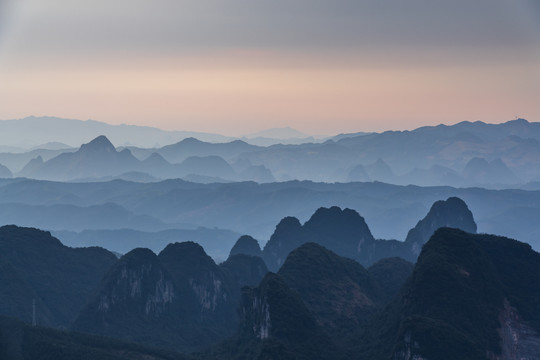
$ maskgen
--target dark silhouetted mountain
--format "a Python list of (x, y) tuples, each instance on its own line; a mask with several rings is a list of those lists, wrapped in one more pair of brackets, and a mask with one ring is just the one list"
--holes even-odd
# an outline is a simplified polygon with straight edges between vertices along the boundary
[(261, 257), (242, 254), (238, 254), (232, 255), (226, 261), (219, 265), (232, 280), (241, 287), (246, 286), (257, 286), (266, 274), (269, 271)]
[(217, 261), (224, 261), (229, 255), (229, 251), (240, 234), (227, 230), (202, 228), (200, 227), (195, 229), (171, 229), (154, 232), (139, 231), (130, 229), (102, 230), (85, 230), (80, 232), (68, 231), (53, 231), (53, 233), (63, 244), (73, 247), (78, 247), (99, 246), (114, 252), (124, 254), (138, 247), (142, 247), (147, 248), (157, 253), (163, 250), (169, 243), (190, 241), (194, 241), (202, 246), (207, 254)]
[(76, 316), (98, 285), (101, 278), (106, 272), (117, 260), (113, 254), (101, 248), (85, 248), (73, 249), (65, 246), (47, 232), (29, 228), (22, 228), (14, 226), (5, 226), (0, 228), (0, 278), (2, 291), (0, 293), (0, 312), (4, 315), (17, 318), (30, 323), (32, 319), (32, 301), (36, 301), (36, 320), (39, 325), (58, 327), (66, 327)]
[(410, 279), (398, 298), (383, 312), (374, 318), (368, 328), (358, 337), (360, 346), (357, 350), (360, 359), (410, 359), (414, 358), (433, 359), (535, 359), (540, 352), (540, 315), (538, 311), (540, 295), (540, 256), (527, 245), (511, 239), (488, 235), (476, 235), (453, 229), (443, 228), (438, 230), (424, 247)]
[(375, 240), (372, 235), (364, 220), (356, 211), (349, 209), (341, 210), (338, 206), (329, 208), (319, 208), (306, 223), (302, 226), (296, 218), (289, 217), (282, 220), (278, 225), (274, 233), (264, 248), (263, 257), (270, 270), (277, 270), (291, 251), (306, 242), (314, 242), (321, 245), (342, 256), (357, 259), (365, 259)]
[[(368, 324), (372, 316), (388, 302), (390, 293), (396, 294), (412, 271), (412, 264), (396, 258), (383, 261), (373, 268), (373, 275), (354, 260), (341, 257), (321, 246), (313, 243), (306, 243), (290, 253), (278, 274), (268, 273), (257, 288), (244, 288), (242, 306), (240, 310), (241, 322), (240, 329), (237, 335), (206, 353), (208, 359), (224, 358), (291, 359), (317, 358), (322, 359), (343, 359), (359, 356), (348, 350), (357, 347), (358, 340), (354, 335)], [(246, 255), (235, 255), (230, 259), (240, 256), (250, 258)]]
[[(198, 227), (228, 229), (238, 234), (248, 234), (264, 242), (270, 238), (277, 224), (284, 216), (289, 215), (305, 221), (321, 206), (335, 206), (354, 209), (364, 217), (374, 237), (380, 239), (405, 239), (408, 232), (418, 221), (426, 215), (435, 201), (452, 197), (462, 198), (474, 214), (480, 232), (492, 233), (504, 226), (506, 235), (528, 242), (536, 249), (540, 249), (537, 222), (522, 222), (520, 226), (496, 223), (502, 214), (525, 208), (540, 210), (540, 192), (520, 190), (491, 190), (472, 188), (399, 186), (377, 182), (363, 183), (320, 183), (294, 181), (281, 183), (257, 184), (253, 182), (218, 184), (197, 184), (176, 179), (153, 183), (139, 183), (116, 180), (108, 182), (90, 183), (64, 183), (13, 178), (0, 180), (0, 210), (9, 207), (13, 204), (39, 206), (43, 207), (31, 211), (32, 217), (19, 211), (20, 217), (10, 219), (10, 211), (4, 211), (0, 216), (0, 223), (15, 223), (22, 220), (26, 224), (39, 221), (35, 226), (58, 231), (71, 229), (70, 221), (64, 221), (63, 217), (71, 214), (67, 211), (48, 217), (56, 205), (71, 205), (82, 208), (110, 203), (117, 204), (133, 216), (144, 215), (152, 220), (147, 228), (144, 221), (131, 221), (121, 227), (131, 227), (147, 232), (178, 228), (194, 228)], [(103, 218), (87, 216), (85, 222), (79, 221), (87, 229), (101, 229)], [(62, 226), (54, 228), (45, 223), (49, 221)], [(112, 225), (115, 220), (112, 216), (109, 220)], [(72, 212), (82, 210), (71, 207)], [(222, 260), (228, 255), (229, 247)]]
[(409, 232), (405, 242), (393, 240), (375, 240), (364, 219), (356, 211), (349, 209), (342, 210), (338, 207), (324, 208), (318, 209), (308, 221), (302, 226), (296, 218), (289, 217), (282, 220), (263, 250), (263, 258), (270, 270), (277, 271), (289, 253), (294, 249), (307, 242), (313, 242), (323, 246), (341, 256), (354, 259), (365, 266), (369, 266), (384, 258), (398, 256), (406, 260), (414, 262), (420, 252), (422, 246), (439, 227), (453, 227), (476, 233), (476, 224), (470, 211), (467, 206), (461, 199), (453, 197), (445, 201), (438, 201), (434, 203), (429, 213)]
[(170, 244), (157, 256), (148, 249), (136, 249), (123, 256), (103, 279), (99, 289), (74, 323), (73, 328), (77, 330), (120, 338), (160, 347), (188, 351), (200, 349), (232, 334), (236, 329), (238, 322), (236, 311), (240, 297), (239, 286), (206, 254), (200, 245), (190, 242)]
[(378, 286), (371, 278), (367, 270), (356, 261), (339, 256), (323, 247), (313, 243), (306, 243), (290, 253), (278, 273), (292, 290), (297, 291), (308, 309), (322, 327), (337, 339), (341, 339), (348, 334), (351, 330), (365, 322), (371, 314), (381, 306), (381, 296)]
[(193, 242), (184, 242), (182, 243), (169, 244), (159, 255), (160, 260), (173, 276), (177, 283), (182, 283), (189, 287), (195, 297), (196, 303), (196, 309), (201, 321), (210, 321), (215, 328), (223, 327), (225, 332), (230, 325), (235, 323), (236, 313), (237, 298), (235, 299), (236, 287), (226, 276), (220, 268), (205, 252), (201, 246)]
[(368, 273), (372, 280), (378, 284), (378, 288), (380, 292), (382, 303), (386, 304), (396, 296), (412, 272), (414, 265), (411, 263), (398, 257), (393, 257), (391, 258), (383, 258), (368, 268)]
[(253, 256), (257, 256), (261, 257), (262, 253), (261, 249), (257, 240), (248, 235), (244, 235), (239, 238), (231, 249), (229, 256), (232, 256), (238, 254), (244, 254)]
[(303, 229), (298, 219), (293, 217), (285, 217), (277, 225), (274, 232), (264, 248), (263, 254), (263, 258), (268, 267), (272, 271), (277, 271), (283, 263), (290, 252), (306, 241), (303, 238)]
[(427, 215), (421, 220), (417, 224), (414, 228), (410, 230), (405, 241), (410, 248), (414, 257), (406, 259), (414, 260), (420, 253), (422, 247), (429, 239), (438, 228), (445, 227), (450, 227), (460, 229), (467, 232), (476, 233), (477, 226), (474, 220), (472, 212), (468, 208), (466, 203), (458, 197), (452, 197), (444, 201), (441, 200), (434, 203)]
[(1, 164), (0, 165), (0, 178), (11, 178), (13, 175), (11, 171), (5, 166)]
[(40, 327), (32, 327), (16, 320), (0, 316), (0, 358), (8, 360), (31, 360), (35, 359), (48, 360), (94, 360), (98, 359), (117, 360), (176, 360), (189, 359), (185, 356), (161, 350), (147, 348), (133, 343), (124, 342), (117, 340), (95, 336), (56, 330)]
[(174, 328), (175, 322), (186, 322), (188, 309), (183, 309), (179, 306), (175, 307), (174, 299), (179, 296), (179, 290), (175, 285), (172, 277), (163, 267), (154, 253), (147, 249), (138, 248), (123, 256), (104, 278), (96, 296), (83, 310), (73, 325), (74, 329), (82, 331), (137, 341), (141, 338), (152, 338), (152, 344), (159, 346), (168, 346), (173, 341), (182, 342), (182, 338), (171, 331), (166, 334), (161, 334), (164, 328)]
[(239, 333), (223, 345), (211, 351), (206, 358), (213, 359), (326, 359), (335, 352), (335, 348), (314, 319), (296, 292), (290, 289), (278, 275), (269, 272), (255, 289), (247, 287), (243, 289), (241, 310), (240, 308), (241, 323)]

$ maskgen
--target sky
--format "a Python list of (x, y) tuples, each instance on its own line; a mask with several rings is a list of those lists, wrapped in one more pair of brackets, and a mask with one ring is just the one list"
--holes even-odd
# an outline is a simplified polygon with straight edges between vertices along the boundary
[(0, 0), (0, 119), (22, 118), (30, 115), (99, 120), (113, 124), (122, 123), (153, 126), (167, 129), (211, 132), (234, 136), (269, 128), (289, 126), (309, 134), (334, 134), (346, 132), (410, 129), (425, 125), (451, 124), (463, 121), (480, 121), (499, 123), (519, 117), (540, 122), (540, 1), (534, 0), (384, 0), (192, 0), (47, 0)]

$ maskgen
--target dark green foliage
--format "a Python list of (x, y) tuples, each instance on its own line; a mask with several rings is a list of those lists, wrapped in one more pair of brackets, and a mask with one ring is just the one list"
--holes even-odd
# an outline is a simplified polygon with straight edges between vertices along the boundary
[(477, 226), (473, 218), (473, 214), (468, 208), (465, 202), (459, 198), (455, 197), (451, 197), (444, 201), (436, 201), (432, 206), (426, 217), (419, 221), (415, 227), (409, 231), (405, 242), (411, 249), (412, 258), (405, 258), (412, 261), (420, 254), (422, 245), (426, 243), (437, 229), (443, 227), (449, 227), (463, 230), (470, 233), (476, 233)]
[(285, 217), (277, 225), (274, 232), (264, 248), (263, 253), (263, 258), (270, 271), (277, 271), (283, 263), (289, 252), (301, 245), (304, 242), (303, 237), (303, 229), (298, 219), (293, 217)]
[(220, 268), (237, 284), (242, 287), (245, 286), (255, 286), (259, 284), (268, 271), (268, 270), (264, 262), (260, 257), (241, 254), (237, 254), (229, 257), (224, 263), (220, 264)]
[(383, 303), (388, 303), (395, 296), (396, 296), (401, 288), (413, 271), (414, 265), (411, 263), (398, 257), (389, 258), (381, 259), (370, 267), (368, 269), (369, 276), (377, 283)]
[(36, 301), (36, 320), (39, 325), (58, 327), (67, 327), (76, 316), (98, 285), (100, 280), (105, 273), (117, 260), (113, 254), (101, 248), (82, 248), (74, 249), (64, 246), (48, 232), (30, 228), (22, 228), (14, 226), (5, 226), (0, 228), (0, 285), (2, 289), (0, 293), (0, 312), (5, 315), (18, 318), (29, 323), (32, 319), (32, 300)]
[(359, 351), (365, 359), (381, 359), (398, 358), (407, 351), (431, 359), (484, 359), (488, 352), (496, 354), (501, 353), (501, 340), (497, 329), (501, 326), (500, 319), (506, 299), (528, 325), (529, 324), (538, 332), (540, 328), (538, 309), (540, 296), (540, 254), (531, 250), (530, 246), (510, 239), (489, 235), (473, 235), (456, 229), (440, 228), (424, 247), (410, 279), (399, 295), (385, 311), (372, 320), (369, 332), (365, 331)]
[(274, 233), (264, 248), (263, 257), (270, 270), (277, 271), (292, 250), (307, 242), (313, 242), (321, 245), (333, 251), (339, 255), (356, 259), (365, 257), (366, 249), (375, 241), (365, 221), (356, 211), (349, 209), (342, 210), (336, 206), (329, 208), (319, 208), (306, 223), (302, 226), (296, 218), (288, 217), (283, 219), (278, 225)]
[(336, 358), (337, 350), (319, 326), (297, 293), (289, 288), (283, 280), (276, 274), (268, 273), (257, 288), (243, 288), (242, 305), (240, 309), (241, 319), (241, 325), (239, 333), (232, 339), (204, 354), (204, 359), (322, 359)]
[(415, 228), (410, 230), (406, 241), (402, 242), (394, 240), (375, 240), (364, 219), (356, 211), (349, 209), (342, 210), (338, 207), (324, 208), (319, 208), (306, 223), (302, 226), (296, 218), (284, 218), (280, 223), (264, 249), (263, 256), (270, 270), (277, 271), (290, 251), (306, 242), (312, 242), (322, 245), (339, 255), (354, 259), (365, 266), (370, 266), (380, 259), (398, 256), (409, 261), (415, 261), (423, 245), (438, 228), (448, 226), (462, 229), (471, 232), (476, 232), (476, 224), (470, 211), (465, 203), (460, 198), (452, 197), (444, 201), (436, 201), (427, 215), (417, 224)]
[(231, 268), (227, 271), (220, 267), (206, 254), (201, 246), (192, 242), (170, 244), (157, 256), (148, 249), (136, 249), (123, 256), (104, 278), (98, 291), (74, 324), (74, 329), (108, 336), (112, 336), (149, 345), (184, 351), (199, 350), (228, 336), (232, 335), (237, 328), (238, 320), (236, 311), (240, 300), (238, 279)]
[(346, 335), (354, 328), (359, 326), (381, 305), (378, 285), (373, 281), (368, 272), (356, 261), (339, 256), (323, 247), (313, 243), (307, 243), (290, 253), (278, 274), (282, 277), (289, 287), (297, 292), (316, 319), (327, 331), (339, 339)]
[(242, 254), (254, 256), (262, 256), (262, 252), (258, 242), (253, 237), (246, 235), (242, 235), (237, 241), (232, 248), (229, 255), (230, 256), (238, 254)]
[(174, 353), (161, 350), (147, 348), (135, 344), (112, 339), (39, 327), (31, 327), (13, 319), (0, 317), (0, 358), (8, 360), (124, 360), (177, 360), (188, 359), (189, 357)]

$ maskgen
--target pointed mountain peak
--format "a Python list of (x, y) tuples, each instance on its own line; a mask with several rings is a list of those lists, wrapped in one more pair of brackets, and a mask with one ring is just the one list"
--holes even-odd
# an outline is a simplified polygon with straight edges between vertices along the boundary
[(192, 137), (188, 137), (178, 142), (177, 144), (200, 144), (204, 142)]
[(79, 151), (99, 151), (116, 152), (116, 150), (114, 146), (105, 135), (100, 135), (88, 143), (82, 145)]
[(472, 214), (467, 205), (463, 200), (457, 197), (451, 197), (444, 201), (440, 200), (435, 202), (426, 216), (418, 222), (415, 228), (411, 229), (408, 234), (405, 242), (411, 244), (413, 253), (417, 255), (420, 253), (422, 245), (426, 243), (436, 230), (442, 227), (456, 228), (471, 233), (476, 233), (477, 227)]
[(146, 163), (168, 163), (167, 160), (164, 159), (163, 156), (158, 153), (154, 152), (143, 161)]

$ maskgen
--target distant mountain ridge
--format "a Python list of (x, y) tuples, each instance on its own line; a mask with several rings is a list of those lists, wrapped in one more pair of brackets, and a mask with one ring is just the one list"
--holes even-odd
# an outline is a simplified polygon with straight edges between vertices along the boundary
[(49, 142), (60, 142), (73, 145), (84, 143), (100, 135), (105, 134), (115, 143), (126, 145), (131, 143), (139, 146), (148, 147), (162, 146), (173, 143), (188, 137), (197, 137), (202, 140), (214, 142), (231, 140), (231, 138), (216, 134), (182, 131), (167, 131), (147, 126), (125, 125), (113, 125), (93, 120), (80, 120), (51, 117), (40, 117), (30, 116), (23, 119), (11, 120), (0, 120), (0, 143), (16, 146), (32, 147)]
[[(313, 242), (323, 246), (339, 255), (353, 259), (366, 267), (384, 258), (397, 256), (414, 263), (422, 247), (439, 227), (453, 227), (476, 234), (477, 227), (472, 214), (463, 200), (455, 197), (451, 197), (444, 201), (435, 202), (428, 213), (414, 228), (410, 230), (405, 241), (375, 239), (364, 219), (356, 211), (349, 209), (342, 210), (338, 207), (324, 208), (319, 208), (303, 226), (295, 217), (286, 217), (280, 221), (270, 239), (260, 253), (271, 271), (278, 271), (291, 251), (305, 243)], [(244, 236), (239, 239), (231, 251), (235, 253), (257, 254), (258, 245), (254, 239)]]
[[(330, 182), (359, 181), (381, 181), (394, 184), (429, 186), (447, 185), (456, 186), (477, 186), (495, 188), (515, 187), (540, 178), (540, 123), (530, 122), (522, 118), (499, 124), (488, 124), (481, 122), (463, 122), (453, 125), (426, 126), (409, 131), (389, 131), (378, 133), (343, 134), (320, 141), (308, 138), (290, 144), (273, 140), (265, 141), (257, 146), (241, 140), (230, 138), (223, 138), (216, 143), (196, 134), (171, 140), (164, 146), (157, 143), (143, 147), (139, 147), (116, 141), (116, 136), (105, 127), (96, 136), (103, 134), (110, 136), (114, 143), (121, 144), (120, 150), (129, 149), (132, 155), (139, 160), (144, 160), (157, 152), (167, 161), (175, 165), (192, 156), (220, 156), (235, 170), (236, 178), (216, 171), (211, 175), (187, 174), (173, 167), (157, 170), (151, 166), (128, 170), (142, 172), (159, 179), (196, 175), (190, 178), (201, 182), (249, 180), (260, 182), (303, 180)], [(41, 156), (44, 161), (63, 152), (72, 152), (73, 149), (48, 150), (38, 149), (28, 153), (14, 154), (0, 153), (0, 162), (15, 174), (32, 159)], [(27, 131), (44, 130), (42, 125), (28, 126)], [(117, 175), (108, 170), (101, 173), (101, 177)], [(86, 177), (88, 181), (97, 180), (92, 177)], [(31, 177), (32, 173), (20, 173)], [(78, 143), (87, 142), (87, 137)]]
[[(44, 162), (40, 155), (31, 161), (16, 175), (32, 178), (61, 181), (97, 181), (101, 178), (126, 176), (126, 174), (138, 174), (158, 178), (177, 178), (195, 176), (213, 178), (223, 181), (246, 180), (273, 181), (272, 174), (263, 174), (259, 177), (260, 171), (249, 171), (252, 166), (246, 165), (239, 174), (227, 161), (215, 154), (231, 151), (235, 154), (243, 151), (247, 148), (252, 149), (253, 147), (240, 141), (221, 144), (209, 144), (190, 138), (173, 145), (167, 146), (152, 153), (145, 159), (141, 161), (134, 156), (128, 148), (118, 151), (106, 136), (100, 135), (87, 144), (82, 144), (78, 151), (62, 153)], [(191, 155), (194, 153), (201, 153), (205, 156)], [(165, 157), (173, 162), (166, 161)]]

